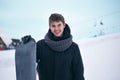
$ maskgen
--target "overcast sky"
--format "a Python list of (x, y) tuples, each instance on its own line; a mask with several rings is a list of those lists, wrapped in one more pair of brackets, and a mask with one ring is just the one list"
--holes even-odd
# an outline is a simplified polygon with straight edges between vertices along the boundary
[(65, 18), (66, 22), (70, 26), (72, 34), (73, 34), (73, 39), (81, 39), (86, 38), (93, 37), (100, 34), (105, 35), (107, 34), (118, 33), (120, 32), (120, 0), (62, 0), (58, 1), (54, 0), (0, 0), (0, 29), (7, 34), (12, 38), (20, 38), (26, 35), (32, 35), (32, 37), (36, 39), (36, 41), (45, 37), (44, 36), (47, 32), (49, 27), (48, 26), (48, 17), (49, 17), (51, 13), (58, 13), (62, 14)]

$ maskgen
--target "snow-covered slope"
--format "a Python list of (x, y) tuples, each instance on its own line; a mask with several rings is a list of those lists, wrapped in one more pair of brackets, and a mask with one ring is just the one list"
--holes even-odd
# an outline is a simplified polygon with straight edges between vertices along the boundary
[[(85, 80), (120, 80), (120, 34), (111, 34), (113, 35), (108, 35), (100, 37), (88, 39), (86, 40), (80, 40), (76, 42), (79, 44), (79, 45), (81, 53), (83, 59), (85, 74)], [(8, 50), (6, 51), (0, 51), (0, 79), (3, 80), (16, 80), (15, 65), (15, 50)]]
[(104, 36), (91, 39), (88, 40), (78, 41), (80, 49), (81, 49), (82, 58), (83, 58), (85, 73), (84, 71), (86, 80), (120, 80), (120, 34), (111, 34), (113, 35), (108, 35)]
[(16, 80), (16, 76), (15, 63), (15, 53), (14, 55), (15, 51), (16, 50), (3, 50), (5, 51), (0, 51), (0, 80)]

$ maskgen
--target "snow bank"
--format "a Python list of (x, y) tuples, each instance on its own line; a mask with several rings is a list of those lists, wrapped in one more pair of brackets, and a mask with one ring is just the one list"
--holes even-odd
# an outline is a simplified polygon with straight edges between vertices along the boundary
[(0, 79), (3, 80), (16, 80), (16, 76), (15, 63), (15, 53), (14, 55), (15, 51), (16, 50), (6, 50), (4, 51), (0, 51)]
[(79, 42), (79, 47), (80, 47), (83, 60), (84, 63), (85, 75), (86, 80), (120, 80), (120, 34), (115, 34), (111, 35), (108, 35), (104, 36), (91, 39), (87, 40), (79, 41), (78, 44)]

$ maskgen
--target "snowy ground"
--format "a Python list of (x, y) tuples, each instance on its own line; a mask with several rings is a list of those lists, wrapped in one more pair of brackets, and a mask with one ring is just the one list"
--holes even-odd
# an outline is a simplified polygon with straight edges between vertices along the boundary
[(4, 51), (0, 51), (0, 80), (16, 80), (16, 75), (15, 77), (16, 73), (15, 70), (16, 72), (15, 67), (15, 56), (14, 58), (15, 54), (14, 55), (15, 51), (16, 50), (8, 50)]
[(78, 41), (79, 43), (79, 47), (80, 45), (81, 52), (83, 59), (85, 71), (85, 76), (86, 80), (120, 80), (120, 34), (112, 34), (114, 35), (109, 35), (105, 36), (92, 39), (91, 39), (84, 41)]
[[(100, 37), (88, 39), (87, 40), (83, 40), (77, 41), (79, 45), (81, 52), (81, 53), (83, 60), (85, 72), (84, 71), (85, 79), (88, 80), (120, 80), (120, 34), (111, 34), (113, 35), (108, 35)], [(0, 51), (0, 79), (3, 80), (16, 80), (15, 65), (15, 60), (14, 56), (15, 50), (8, 50), (6, 51)]]

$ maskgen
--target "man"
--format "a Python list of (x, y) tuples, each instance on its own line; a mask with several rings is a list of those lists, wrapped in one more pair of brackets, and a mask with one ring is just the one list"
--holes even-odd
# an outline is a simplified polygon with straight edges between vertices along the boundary
[(79, 49), (78, 45), (74, 42), (72, 41), (72, 37), (71, 32), (69, 27), (65, 22), (64, 18), (61, 14), (55, 13), (54, 13), (50, 15), (49, 20), (49, 28), (48, 32), (45, 36), (45, 38), (37, 42), (37, 55), (36, 53), (38, 66), (37, 68), (39, 76), (39, 80), (84, 80), (84, 76), (83, 75), (84, 71), (83, 64)]

